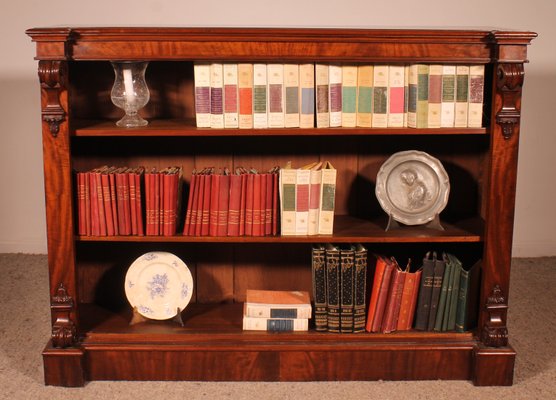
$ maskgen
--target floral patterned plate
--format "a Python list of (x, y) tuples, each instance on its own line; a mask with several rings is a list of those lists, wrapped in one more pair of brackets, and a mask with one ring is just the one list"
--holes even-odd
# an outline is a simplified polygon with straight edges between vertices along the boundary
[(125, 280), (125, 294), (132, 307), (136, 308), (138, 313), (149, 319), (164, 320), (172, 318), (187, 306), (192, 296), (193, 284), (192, 275), (185, 263), (174, 254), (167, 252), (149, 252), (136, 259), (128, 269)]

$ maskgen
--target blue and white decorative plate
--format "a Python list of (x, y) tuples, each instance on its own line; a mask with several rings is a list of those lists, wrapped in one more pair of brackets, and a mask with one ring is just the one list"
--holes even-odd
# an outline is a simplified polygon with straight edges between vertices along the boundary
[(131, 306), (136, 308), (139, 313), (148, 319), (163, 320), (172, 318), (187, 306), (191, 299), (193, 288), (193, 280), (192, 275), (186, 264), (174, 254), (167, 252), (161, 252), (157, 251), (144, 254), (135, 260), (128, 269), (125, 280), (125, 290), (126, 296)]

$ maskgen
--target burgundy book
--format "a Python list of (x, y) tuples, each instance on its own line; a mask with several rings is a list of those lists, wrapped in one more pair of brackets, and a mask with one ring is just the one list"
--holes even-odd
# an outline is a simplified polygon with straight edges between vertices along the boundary
[(245, 206), (245, 236), (253, 236), (253, 228), (254, 220), (253, 216), (254, 200), (254, 178), (255, 174), (250, 171), (247, 175), (246, 199)]
[(248, 175), (246, 171), (242, 168), (240, 168), (241, 172), (241, 193), (240, 204), (239, 227), (239, 236), (244, 236), (245, 234), (246, 208), (247, 186), (247, 180)]
[(210, 199), (209, 222), (209, 236), (217, 236), (218, 228), (219, 206), (219, 202), (220, 184), (222, 175), (220, 173), (216, 173), (210, 176), (211, 185), (210, 186)]
[(214, 172), (213, 168), (208, 170), (208, 174), (203, 182), (203, 194), (201, 206), (202, 211), (201, 216), (201, 227), (200, 236), (208, 236), (209, 232), (209, 221), (210, 211), (211, 189), (211, 177)]
[(405, 330), (410, 330), (412, 326), (417, 299), (417, 295), (422, 271), (421, 269), (413, 273), (407, 272), (404, 284), (396, 330), (400, 331)]
[(116, 176), (117, 195), (118, 213), (118, 227), (120, 235), (131, 235), (131, 221), (129, 197), (129, 184), (127, 174), (127, 167), (117, 168), (115, 172)]
[(135, 172), (134, 177), (135, 181), (136, 197), (136, 209), (137, 231), (137, 235), (142, 236), (145, 234), (144, 229), (143, 206), (143, 197), (142, 195), (144, 192), (142, 188), (142, 183), (143, 179), (142, 178), (144, 174), (144, 167), (138, 167)]
[(176, 232), (178, 215), (180, 205), (182, 172), (181, 167), (174, 167), (171, 182), (171, 201), (170, 224), (170, 229), (171, 235), (175, 235)]
[(279, 220), (278, 219), (279, 215), (278, 208), (278, 202), (279, 194), (278, 185), (279, 181), (278, 176), (279, 178), (279, 168), (275, 168), (273, 174), (272, 173), (273, 189), (272, 194), (273, 198), (272, 203), (272, 235), (276, 236), (278, 233)]
[(102, 189), (103, 207), (105, 212), (106, 232), (108, 236), (114, 236), (115, 234), (113, 218), (111, 198), (109, 178), (108, 174), (110, 171), (109, 167), (101, 172), (101, 183)]
[(158, 229), (157, 192), (157, 187), (156, 182), (158, 174), (154, 168), (149, 172), (145, 173), (145, 181), (146, 209), (146, 234), (150, 236), (158, 235)]
[(110, 190), (110, 204), (112, 212), (112, 216), (114, 231), (114, 235), (119, 235), (118, 213), (117, 204), (117, 197), (116, 180), (114, 172), (116, 169), (116, 167), (112, 167), (108, 173), (109, 182)]
[(383, 278), (386, 267), (389, 262), (385, 257), (381, 256), (376, 256), (376, 261), (375, 265), (373, 282), (371, 292), (371, 296), (369, 302), (368, 311), (367, 316), (366, 331), (372, 332), (372, 328), (376, 312), (380, 288)]
[(255, 173), (253, 176), (253, 223), (252, 236), (262, 236), (263, 231), (261, 222), (262, 198), (262, 189), (261, 174)]
[(268, 236), (272, 234), (272, 222), (273, 192), (273, 178), (271, 172), (264, 174), (264, 179), (266, 186), (265, 190), (265, 194), (266, 198), (265, 198), (264, 221), (264, 235)]
[(137, 209), (136, 211), (137, 203), (137, 194), (135, 174), (136, 173), (134, 168), (128, 168), (126, 172), (129, 188), (130, 217), (131, 225), (131, 235), (138, 235), (137, 220)]
[(161, 215), (162, 217), (162, 224), (161, 226), (162, 230), (161, 235), (166, 236), (171, 236), (171, 225), (172, 203), (172, 170), (168, 168), (162, 171), (160, 175), (161, 179), (162, 211)]
[(203, 207), (202, 209), (203, 202), (205, 182), (207, 178), (207, 170), (205, 169), (200, 176), (198, 180), (198, 194), (195, 203), (195, 214), (196, 216), (194, 224), (194, 231), (193, 236), (201, 236), (201, 227), (203, 212)]
[(388, 261), (385, 266), (384, 274), (383, 273), (378, 292), (377, 303), (372, 325), (371, 330), (373, 332), (380, 332), (382, 328), (382, 323), (385, 312), (387, 301), (388, 303), (388, 296), (392, 275), (395, 265), (395, 263), (391, 261)]
[(164, 174), (159, 171), (157, 176), (158, 190), (158, 196), (159, 194), (158, 203), (158, 235), (160, 236), (164, 235), (164, 198), (166, 197), (164, 191), (165, 187), (164, 182)]
[(85, 234), (89, 236), (91, 235), (91, 211), (90, 178), (90, 174), (87, 170), (87, 172), (82, 173), (82, 179), (84, 187), (84, 192), (85, 200), (84, 209), (85, 215), (84, 217), (85, 221)]
[(381, 330), (382, 333), (389, 333), (396, 330), (404, 284), (407, 273), (403, 271), (396, 265), (392, 273), (387, 303), (385, 309)]
[(218, 203), (217, 236), (227, 236), (228, 224), (229, 203), (230, 193), (230, 177), (228, 169), (224, 169), (223, 173), (220, 177), (220, 181)]
[(185, 220), (184, 224), (183, 235), (189, 235), (189, 229), (191, 224), (192, 216), (193, 199), (194, 193), (195, 183), (197, 176), (196, 170), (193, 170), (192, 173), (190, 182), (189, 187), (188, 200), (187, 204)]
[(92, 174), (94, 178), (96, 186), (96, 194), (98, 210), (99, 234), (101, 236), (107, 236), (106, 224), (106, 220), (104, 206), (104, 201), (102, 185), (102, 180), (101, 176), (105, 166), (103, 166), (94, 170)]
[(87, 235), (86, 229), (85, 218), (85, 192), (84, 177), (84, 173), (78, 172), (76, 174), (77, 202), (78, 230), (78, 235)]
[(99, 214), (98, 205), (98, 201), (96, 180), (94, 170), (91, 170), (88, 174), (90, 191), (91, 213), (91, 236), (99, 236), (100, 234)]
[(237, 173), (229, 177), (230, 181), (229, 200), (228, 218), (227, 225), (227, 236), (239, 236), (240, 205), (241, 203), (241, 188), (242, 176)]
[[(205, 176), (206, 170), (203, 169), (198, 173), (196, 178), (194, 191), (192, 208), (191, 215), (191, 222), (189, 230), (189, 236), (197, 236), (197, 225), (199, 225), (199, 229), (198, 230), (200, 234), (200, 219), (202, 215), (200, 209), (199, 203), (202, 202), (202, 195), (201, 190), (204, 186), (203, 185), (203, 181)], [(201, 198), (201, 200), (198, 199)]]

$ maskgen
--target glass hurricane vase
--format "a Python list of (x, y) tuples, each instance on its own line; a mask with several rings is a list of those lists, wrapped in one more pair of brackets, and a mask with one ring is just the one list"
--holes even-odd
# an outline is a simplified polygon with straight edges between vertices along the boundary
[(140, 62), (124, 61), (111, 63), (115, 73), (115, 79), (111, 94), (112, 103), (125, 111), (125, 116), (116, 123), (117, 126), (129, 128), (145, 126), (149, 123), (139, 115), (138, 111), (148, 103), (150, 95), (145, 79), (145, 72), (148, 65), (147, 61)]

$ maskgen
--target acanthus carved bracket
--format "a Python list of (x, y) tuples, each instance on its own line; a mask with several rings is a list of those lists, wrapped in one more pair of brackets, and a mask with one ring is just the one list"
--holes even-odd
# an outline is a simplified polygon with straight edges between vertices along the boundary
[(496, 123), (501, 126), (503, 136), (508, 141), (513, 135), (520, 122), (520, 108), (522, 87), (524, 78), (524, 71), (523, 64), (518, 63), (512, 64), (498, 64), (497, 71), (497, 85), (501, 98), (502, 102), (500, 110), (496, 114)]
[(506, 299), (499, 285), (495, 285), (487, 300), (485, 307), (487, 316), (487, 320), (482, 331), (481, 340), (486, 346), (493, 347), (503, 347), (508, 345), (508, 330), (506, 324), (507, 310), (508, 308)]
[(58, 135), (61, 123), (66, 119), (66, 112), (62, 106), (60, 100), (60, 94), (65, 89), (66, 65), (66, 61), (50, 61), (40, 60), (38, 72), (41, 84), (42, 98), (42, 120), (48, 124), (50, 133), (55, 137)]
[(74, 302), (72, 297), (68, 295), (67, 291), (63, 283), (60, 283), (57, 289), (56, 295), (53, 296), (51, 302), (51, 309), (55, 320), (52, 326), (52, 343), (55, 348), (64, 348), (73, 346), (76, 341), (76, 329), (75, 325), (71, 319), (70, 315), (74, 307)]

